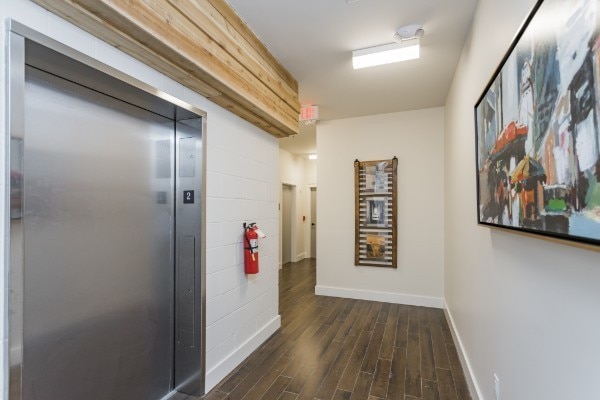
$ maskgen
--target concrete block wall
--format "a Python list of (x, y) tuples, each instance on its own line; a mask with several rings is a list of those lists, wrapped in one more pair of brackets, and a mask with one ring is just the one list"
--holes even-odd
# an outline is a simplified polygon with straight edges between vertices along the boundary
[[(210, 150), (207, 156), (207, 341), (207, 387), (212, 387), (218, 382), (279, 327), (278, 300), (279, 184), (279, 150), (277, 141), (239, 118), (225, 118), (225, 114), (231, 114), (219, 107), (209, 104), (208, 109), (209, 132), (207, 145)], [(253, 276), (246, 276), (243, 271), (243, 222), (256, 222), (268, 237), (259, 241), (259, 255), (260, 273)]]
[[(206, 294), (207, 300), (206, 323), (206, 387), (207, 391), (215, 385), (280, 326), (278, 310), (278, 278), (277, 274), (279, 213), (278, 208), (279, 189), (278, 154), (278, 143), (276, 139), (196, 93), (42, 8), (28, 0), (1, 0), (0, 5), (0, 38), (2, 45), (0, 52), (0, 131), (4, 139), (7, 135), (6, 126), (5, 68), (6, 56), (6, 18), (12, 18), (48, 36), (165, 92), (183, 100), (207, 112), (206, 237)], [(261, 271), (257, 276), (246, 277), (243, 272), (242, 249), (242, 221), (257, 222), (269, 237), (260, 242)], [(7, 399), (8, 343), (6, 303), (7, 293), (7, 266), (4, 261), (4, 247), (0, 245), (0, 259), (2, 263), (0, 277), (0, 334), (2, 339), (0, 373), (0, 399)], [(6, 152), (4, 140), (0, 140), (0, 191), (6, 192), (5, 170)], [(5, 244), (9, 238), (2, 228), (0, 238)], [(0, 195), (0, 211), (5, 209), (5, 197)], [(0, 215), (0, 223), (4, 224), (7, 215), (2, 211)]]

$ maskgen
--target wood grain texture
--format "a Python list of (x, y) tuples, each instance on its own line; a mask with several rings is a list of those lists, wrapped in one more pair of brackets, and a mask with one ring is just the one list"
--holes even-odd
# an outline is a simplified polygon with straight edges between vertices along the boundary
[[(255, 47), (250, 45), (248, 41), (244, 36), (251, 35), (255, 38), (254, 34), (245, 29), (243, 36), (240, 32), (245, 24), (236, 24), (236, 30), (227, 18), (235, 20), (235, 15), (225, 17), (207, 0), (192, 1), (186, 0), (167, 0), (168, 3), (177, 9), (178, 13), (185, 16), (197, 29), (193, 29), (204, 32), (211, 42), (207, 42), (210, 47), (216, 44), (233, 59), (238, 59), (247, 71), (240, 71), (241, 74), (250, 73), (257, 79), (264, 83), (266, 87), (278, 93), (283, 101), (293, 108), (297, 108), (298, 104), (297, 93), (297, 83), (290, 81), (291, 76), (283, 72), (283, 67), (273, 59), (263, 46), (263, 51), (256, 51)], [(226, 61), (230, 59), (223, 54), (221, 58)], [(264, 59), (269, 59), (272, 63), (265, 63)], [(220, 9), (224, 10), (225, 5), (221, 5)]]
[(296, 92), (298, 91), (298, 84), (294, 77), (287, 70), (268, 50), (265, 46), (252, 31), (235, 13), (226, 0), (205, 0), (209, 2), (222, 17), (224, 21), (222, 25), (226, 26), (228, 31), (239, 34), (239, 42), (245, 42), (257, 52), (256, 58), (267, 60), (267, 65), (274, 70), (279, 77)]
[(387, 398), (391, 400), (403, 400), (405, 396), (405, 387), (406, 365), (406, 348), (395, 347), (394, 350), (391, 366), (390, 377)]
[(136, 1), (122, 0), (33, 0), (38, 4), (175, 80), (222, 106), (277, 137), (284, 137), (298, 133), (298, 116), (300, 111), (297, 82), (273, 57), (225, 1), (143, 0)]
[(391, 361), (386, 359), (379, 359), (376, 368), (372, 385), (370, 392), (370, 395), (384, 399), (387, 398), (387, 395), (390, 377), (391, 365)]
[(436, 375), (434, 358), (432, 345), (430, 328), (426, 326), (420, 326), (420, 336), (419, 341), (421, 353), (421, 374), (422, 378), (427, 380), (436, 381)]
[[(443, 311), (431, 308), (319, 296), (314, 296), (315, 276), (315, 260), (306, 260), (301, 262), (286, 264), (280, 272), (280, 310), (283, 327), (249, 357), (204, 398), (211, 400), (259, 399), (378, 400), (471, 400), (454, 343), (448, 342), (445, 333), (447, 324)], [(198, 400), (185, 397), (181, 400)]]

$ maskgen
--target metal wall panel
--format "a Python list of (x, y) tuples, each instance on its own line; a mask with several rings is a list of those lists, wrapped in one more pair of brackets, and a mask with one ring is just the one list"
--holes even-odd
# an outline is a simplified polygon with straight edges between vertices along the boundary
[(23, 399), (50, 400), (158, 399), (167, 394), (172, 385), (173, 345), (173, 178), (168, 167), (173, 144), (173, 121), (46, 73), (27, 67), (25, 90), (24, 195), (23, 216), (24, 232), (23, 379), (22, 383)]
[(176, 238), (178, 253), (176, 257), (176, 321), (177, 339), (175, 345), (175, 389), (194, 396), (203, 394), (202, 379), (203, 366), (202, 345), (202, 310), (199, 306), (203, 303), (202, 295), (201, 264), (202, 203), (202, 122), (200, 118), (177, 121), (176, 127), (176, 153), (178, 169), (176, 173)]

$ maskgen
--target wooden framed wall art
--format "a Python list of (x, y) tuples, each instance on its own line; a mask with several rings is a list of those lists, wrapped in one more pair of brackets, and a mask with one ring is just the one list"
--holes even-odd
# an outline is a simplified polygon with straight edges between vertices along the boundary
[(368, 266), (397, 268), (397, 157), (393, 159), (361, 162), (357, 159), (354, 163), (355, 175), (355, 266)]

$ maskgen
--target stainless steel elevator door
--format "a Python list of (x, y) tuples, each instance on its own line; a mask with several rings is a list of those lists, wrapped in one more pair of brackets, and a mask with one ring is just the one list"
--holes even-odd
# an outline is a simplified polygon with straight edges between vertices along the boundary
[(24, 217), (23, 400), (144, 400), (159, 399), (169, 393), (172, 383), (173, 357), (173, 289), (174, 285), (173, 250), (173, 121), (28, 66), (25, 86)]
[(176, 204), (176, 241), (177, 253), (176, 257), (175, 312), (176, 321), (175, 330), (175, 354), (174, 383), (178, 391), (196, 396), (202, 395), (204, 390), (202, 386), (202, 341), (201, 332), (203, 324), (198, 307), (202, 304), (201, 267), (202, 196), (202, 122), (200, 118), (179, 120), (176, 125), (176, 190), (175, 194)]

